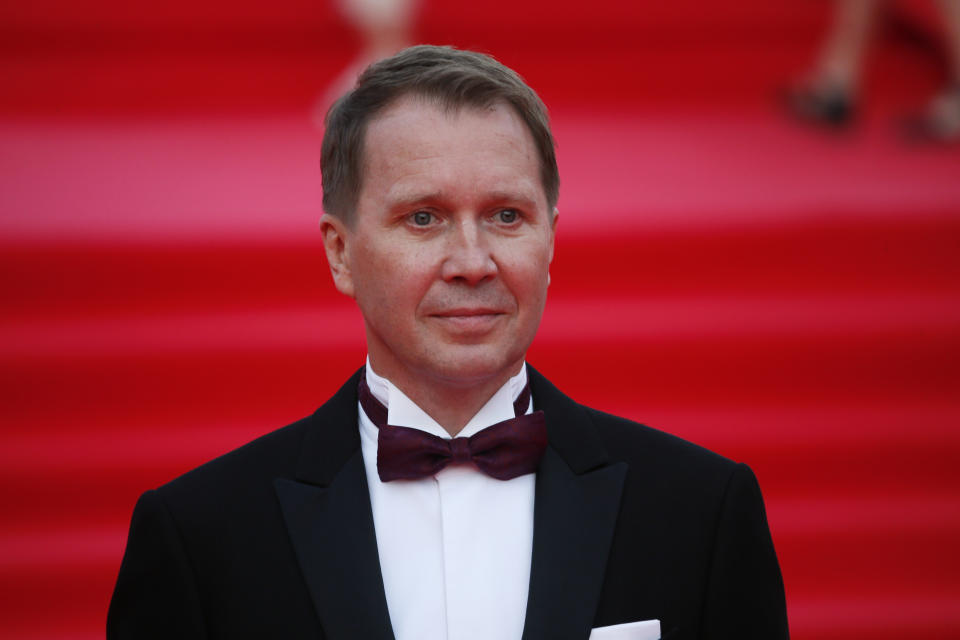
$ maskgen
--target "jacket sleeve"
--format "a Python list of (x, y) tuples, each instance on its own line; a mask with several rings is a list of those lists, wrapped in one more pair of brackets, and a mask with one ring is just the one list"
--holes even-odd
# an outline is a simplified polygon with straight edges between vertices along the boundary
[(719, 516), (704, 606), (702, 637), (711, 640), (731, 639), (786, 640), (789, 636), (783, 581), (768, 526), (761, 492), (754, 474), (746, 465), (739, 463), (730, 477)]
[(107, 616), (107, 640), (178, 638), (186, 640), (203, 639), (206, 635), (194, 574), (179, 531), (159, 492), (147, 491), (138, 501), (133, 514), (126, 549)]

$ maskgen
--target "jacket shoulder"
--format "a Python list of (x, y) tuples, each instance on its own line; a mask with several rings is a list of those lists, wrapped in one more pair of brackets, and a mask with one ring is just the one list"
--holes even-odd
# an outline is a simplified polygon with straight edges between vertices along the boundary
[(621, 459), (628, 461), (632, 458), (655, 458), (667, 466), (692, 465), (704, 472), (716, 471), (729, 473), (738, 463), (704, 447), (669, 433), (632, 420), (587, 407), (583, 407), (591, 419), (603, 443), (614, 460)]
[(222, 498), (235, 495), (240, 499), (269, 487), (270, 492), (275, 478), (292, 478), (310, 467), (324, 468), (331, 473), (355, 449), (359, 448), (356, 389), (360, 369), (328, 400), (313, 413), (284, 427), (277, 429), (208, 462), (158, 488), (158, 492), (167, 499), (180, 498), (196, 502), (203, 496)]
[(630, 469), (627, 481), (650, 481), (654, 486), (665, 487), (670, 486), (673, 491), (681, 491), (688, 486), (694, 493), (705, 490), (711, 495), (716, 484), (724, 484), (740, 465), (712, 451), (660, 430), (580, 404), (566, 395), (535, 369), (528, 365), (528, 373), (536, 404), (547, 412), (548, 428), (553, 425), (553, 437), (551, 441), (574, 469), (585, 470), (598, 464), (625, 462)]
[(288, 425), (270, 432), (213, 459), (193, 469), (157, 488), (157, 492), (167, 501), (178, 502), (201, 502), (205, 498), (223, 500), (233, 495), (241, 496), (255, 486), (262, 486), (265, 480), (292, 475), (305, 434), (312, 428), (321, 428), (315, 413)]
[(585, 407), (595, 427), (596, 431), (612, 462), (622, 461), (628, 463), (633, 481), (669, 488), (672, 495), (693, 500), (720, 501), (731, 479), (738, 470), (746, 466), (701, 446), (674, 435), (628, 419)]

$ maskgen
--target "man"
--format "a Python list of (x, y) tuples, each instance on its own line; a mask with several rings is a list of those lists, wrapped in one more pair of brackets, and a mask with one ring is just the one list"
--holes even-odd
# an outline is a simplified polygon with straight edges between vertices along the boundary
[(262, 438), (144, 495), (138, 503), (108, 620), (110, 638), (344, 638), (412, 640), (602, 638), (787, 638), (783, 586), (756, 481), (749, 469), (664, 433), (577, 405), (524, 362), (545, 304), (557, 217), (558, 178), (552, 138), (543, 104), (515, 73), (480, 53), (416, 46), (370, 67), (329, 113), (323, 148), (324, 216), (320, 224), (335, 286), (356, 301), (365, 319), (368, 363), (312, 416)]

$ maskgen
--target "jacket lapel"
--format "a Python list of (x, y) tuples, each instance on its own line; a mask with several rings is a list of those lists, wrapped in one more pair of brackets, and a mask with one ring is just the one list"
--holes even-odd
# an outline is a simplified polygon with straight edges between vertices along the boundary
[(295, 479), (279, 478), (274, 483), (292, 544), (326, 636), (332, 640), (361, 638), (375, 640), (394, 640), (384, 591), (365, 471), (361, 453), (357, 420), (357, 392), (358, 374), (351, 378), (337, 394), (310, 418), (313, 423), (306, 429)]
[(534, 510), (534, 534), (530, 586), (523, 640), (585, 639), (589, 636), (598, 604), (627, 468), (626, 463), (611, 464), (585, 410), (564, 395), (532, 368), (527, 367), (536, 408), (545, 411), (549, 444), (537, 473)]

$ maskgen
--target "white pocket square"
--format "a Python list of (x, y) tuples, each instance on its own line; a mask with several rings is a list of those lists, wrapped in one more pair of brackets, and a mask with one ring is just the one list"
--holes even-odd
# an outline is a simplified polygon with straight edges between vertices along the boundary
[(661, 636), (660, 623), (659, 619), (653, 619), (595, 628), (591, 630), (590, 640), (660, 640)]

